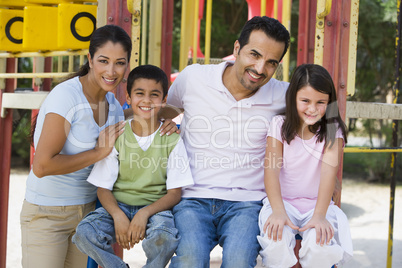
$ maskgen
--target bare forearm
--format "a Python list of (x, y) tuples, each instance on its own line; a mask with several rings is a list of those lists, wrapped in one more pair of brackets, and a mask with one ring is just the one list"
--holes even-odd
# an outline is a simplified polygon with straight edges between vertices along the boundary
[(336, 177), (329, 176), (325, 178), (321, 178), (320, 186), (319, 187), (319, 191), (317, 199), (317, 201), (314, 212), (315, 214), (326, 215), (329, 205), (331, 201), (333, 192), (335, 187), (335, 181)]
[(180, 115), (183, 111), (184, 110), (171, 105), (166, 105), (165, 107), (161, 108), (161, 110), (159, 112), (158, 117), (162, 119), (172, 119)]
[(69, 173), (74, 172), (81, 169), (93, 164), (98, 161), (104, 158), (106, 155), (99, 153), (96, 149), (92, 149), (78, 154), (72, 155), (57, 154), (52, 157), (34, 157), (33, 166), (33, 171), (39, 178), (50, 175), (60, 175)]
[(342, 153), (342, 149), (343, 145), (342, 140), (336, 138), (336, 141), (332, 148), (328, 148), (325, 150), (322, 162), (320, 178), (320, 182), (315, 213), (318, 213), (322, 215), (325, 215), (333, 195), (337, 178), (337, 174)]
[[(283, 146), (281, 142), (272, 137), (268, 137), (267, 142), (267, 146), (265, 159), (264, 164), (264, 180), (266, 192), (271, 206), (274, 211), (285, 211), (285, 210), (281, 193), (280, 180), (279, 182), (280, 172), (281, 168), (283, 159)], [(272, 163), (278, 163), (274, 165)]]
[(162, 211), (171, 209), (174, 206), (180, 202), (181, 198), (181, 189), (179, 188), (177, 189), (173, 189), (169, 190), (167, 194), (153, 203), (143, 208), (144, 212), (146, 212), (147, 216), (149, 217), (157, 213)]
[(33, 165), (33, 171), (37, 177), (41, 177), (49, 175), (57, 175), (70, 173), (91, 165), (107, 156), (111, 151), (117, 138), (124, 130), (124, 121), (108, 126), (100, 132), (97, 144), (94, 149), (92, 149), (76, 154), (60, 154), (66, 144), (67, 136), (70, 131), (70, 123), (68, 123), (66, 119), (56, 114), (50, 114), (46, 115), (43, 127), (36, 149)]
[(122, 215), (123, 211), (119, 208), (117, 201), (114, 196), (112, 192), (110, 190), (102, 188), (98, 188), (97, 192), (98, 198), (102, 205), (109, 214), (114, 218), (118, 215)]
[(265, 168), (265, 187), (268, 199), (273, 210), (284, 210), (284, 206), (281, 193), (279, 178), (279, 170), (273, 170)]

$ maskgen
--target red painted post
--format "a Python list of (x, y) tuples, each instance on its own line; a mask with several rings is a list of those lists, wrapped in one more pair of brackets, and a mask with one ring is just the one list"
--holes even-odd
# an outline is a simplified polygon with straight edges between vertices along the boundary
[[(261, 0), (246, 0), (248, 5), (248, 20), (249, 20), (255, 16), (260, 16), (261, 14)], [(269, 17), (274, 17), (274, 0), (267, 0), (266, 3), (266, 10), (265, 15)], [(281, 15), (280, 9), (282, 9), (278, 7), (278, 20), (281, 21), (282, 13)], [(279, 3), (278, 6), (282, 6), (282, 3)]]
[(300, 0), (299, 5), (299, 12), (298, 35), (298, 41), (297, 66), (306, 63), (314, 63), (314, 51), (315, 31), (316, 13), (317, 5), (316, 1), (308, 0)]
[[(331, 11), (325, 20), (324, 52), (323, 65), (329, 72), (332, 76), (337, 93), (338, 103), (341, 117), (345, 120), (346, 112), (347, 85), (349, 53), (349, 41), (351, 6), (351, 0), (345, 0), (341, 1), (333, 1)], [(341, 185), (342, 183), (342, 178), (343, 160), (338, 171), (338, 179)], [(340, 202), (336, 204), (340, 206)]]
[[(6, 268), (7, 243), (7, 234), (8, 214), (9, 192), (9, 181), (11, 160), (11, 148), (12, 126), (12, 113), (9, 109), (5, 118), (0, 118), (0, 166), (0, 205), (0, 268)], [(6, 79), (5, 91), (1, 90), (0, 105), (1, 109), (2, 94), (5, 92), (9, 93), (13, 92), (16, 87), (16, 79)], [(8, 58), (6, 70), (7, 73), (16, 73), (17, 62), (16, 58)]]

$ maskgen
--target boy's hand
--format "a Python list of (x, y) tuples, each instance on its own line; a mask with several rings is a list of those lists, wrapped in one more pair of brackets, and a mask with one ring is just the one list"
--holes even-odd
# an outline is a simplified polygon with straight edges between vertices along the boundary
[(130, 239), (130, 244), (133, 246), (138, 243), (145, 238), (146, 231), (146, 227), (148, 220), (149, 216), (147, 214), (144, 209), (140, 209), (135, 215), (132, 220), (130, 224), (128, 232), (128, 236)]
[(281, 241), (283, 232), (284, 225), (288, 225), (291, 229), (298, 230), (298, 226), (294, 225), (286, 213), (287, 212), (278, 212), (274, 213), (274, 211), (268, 218), (265, 224), (263, 229), (266, 234), (267, 234), (269, 239), (273, 239), (276, 243), (277, 240)]
[(122, 248), (126, 249), (130, 249), (133, 245), (131, 247), (129, 238), (127, 234), (130, 226), (130, 222), (126, 215), (122, 213), (112, 219), (114, 219), (115, 234), (116, 236), (116, 241)]
[(312, 218), (310, 220), (305, 226), (300, 229), (300, 233), (301, 232), (305, 231), (310, 228), (315, 228), (316, 232), (316, 243), (321, 245), (323, 247), (324, 243), (329, 244), (334, 235), (334, 230), (332, 226), (327, 219), (323, 216), (314, 214)]
[(162, 136), (166, 134), (168, 136), (175, 132), (179, 134), (180, 132), (180, 130), (178, 128), (176, 123), (171, 119), (165, 119), (161, 127), (160, 132), (160, 133)]

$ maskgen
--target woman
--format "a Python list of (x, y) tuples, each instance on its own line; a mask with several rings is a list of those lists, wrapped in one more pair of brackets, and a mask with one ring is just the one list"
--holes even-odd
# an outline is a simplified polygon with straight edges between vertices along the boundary
[(126, 70), (129, 66), (132, 44), (130, 37), (122, 28), (112, 25), (106, 25), (94, 31), (90, 43), (87, 63), (69, 79), (61, 83), (52, 90), (42, 105), (38, 115), (34, 136), (35, 155), (32, 169), (28, 177), (26, 193), (21, 215), (22, 247), (22, 267), (57, 267), (85, 267), (87, 258), (71, 242), (76, 226), (85, 215), (95, 208), (96, 188), (86, 181), (94, 163), (107, 156), (112, 150), (115, 140), (122, 133), (124, 122), (123, 110), (112, 92), (122, 81)]

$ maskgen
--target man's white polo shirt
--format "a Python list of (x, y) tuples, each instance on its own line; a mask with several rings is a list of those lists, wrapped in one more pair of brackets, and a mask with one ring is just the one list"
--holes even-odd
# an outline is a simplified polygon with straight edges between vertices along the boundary
[(218, 65), (200, 65), (196, 64), (186, 67), (178, 76), (169, 90), (167, 103), (184, 109), (184, 115), (181, 124), (182, 137), (190, 159), (190, 165), (195, 184), (190, 187), (183, 189), (183, 197), (212, 198), (235, 201), (255, 201), (263, 199), (266, 195), (264, 185), (264, 161), (266, 141), (269, 124), (273, 116), (283, 112), (285, 107), (285, 94), (289, 83), (272, 79), (251, 97), (237, 101), (223, 84), (222, 77), (225, 68), (233, 62), (225, 62)]

